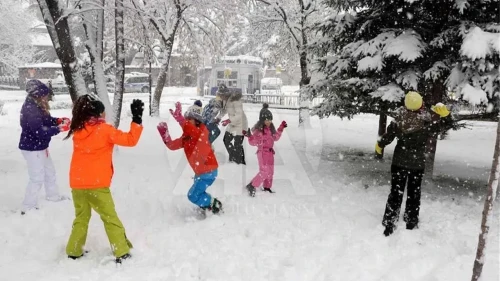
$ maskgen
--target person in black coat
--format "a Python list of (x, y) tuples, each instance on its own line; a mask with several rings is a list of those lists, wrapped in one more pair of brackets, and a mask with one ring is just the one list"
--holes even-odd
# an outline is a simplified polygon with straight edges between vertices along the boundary
[[(381, 154), (383, 148), (393, 142), (396, 137), (398, 140), (394, 152), (391, 170), (391, 190), (388, 198), (382, 223), (385, 228), (384, 235), (389, 237), (394, 231), (398, 220), (404, 192), (406, 184), (408, 186), (406, 207), (404, 215), (404, 219), (407, 229), (411, 229), (418, 228), (422, 179), (424, 174), (426, 145), (428, 139), (432, 134), (436, 134), (445, 123), (451, 122), (450, 114), (445, 105), (440, 103), (432, 107), (432, 114), (424, 110), (422, 96), (416, 92), (409, 92), (405, 98), (405, 106), (398, 111), (394, 121), (388, 126), (387, 131), (376, 144), (376, 153)], [(441, 118), (437, 121), (433, 121), (433, 114), (437, 114)]]

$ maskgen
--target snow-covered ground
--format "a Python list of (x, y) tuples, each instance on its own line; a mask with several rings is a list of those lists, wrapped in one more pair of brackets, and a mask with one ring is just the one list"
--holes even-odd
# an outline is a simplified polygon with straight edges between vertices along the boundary
[[(0, 280), (231, 280), (397, 281), (470, 281), (475, 254), (486, 183), (495, 139), (495, 123), (470, 122), (472, 128), (450, 133), (449, 139), (439, 142), (436, 166), (436, 180), (425, 185), (423, 191), (420, 230), (407, 231), (402, 220), (394, 235), (388, 238), (382, 235), (381, 221), (389, 189), (389, 168), (393, 145), (389, 148), (386, 162), (372, 160), (378, 120), (374, 116), (362, 115), (349, 122), (334, 118), (320, 120), (312, 118), (312, 129), (305, 130), (297, 128), (298, 112), (291, 110), (273, 110), (275, 122), (285, 119), (290, 125), (277, 145), (275, 195), (258, 193), (256, 198), (249, 198), (242, 189), (258, 169), (255, 149), (246, 145), (247, 167), (228, 164), (221, 136), (214, 144), (220, 166), (218, 180), (208, 190), (225, 204), (225, 214), (211, 217), (204, 221), (194, 221), (192, 204), (185, 197), (191, 183), (192, 173), (181, 151), (168, 151), (158, 136), (155, 125), (162, 119), (168, 122), (174, 137), (180, 135), (180, 128), (167, 112), (177, 99), (188, 105), (196, 98), (191, 90), (168, 88), (161, 105), (161, 119), (145, 117), (143, 136), (136, 148), (118, 148), (114, 157), (115, 172), (112, 189), (118, 213), (134, 246), (132, 259), (117, 267), (111, 260), (111, 253), (101, 221), (95, 213), (91, 221), (86, 247), (91, 252), (79, 261), (67, 260), (64, 250), (71, 228), (74, 212), (71, 201), (51, 203), (40, 198), (41, 209), (23, 216), (12, 212), (20, 206), (27, 181), (26, 165), (17, 147), (20, 130), (18, 116), (23, 98), (23, 92), (0, 91), (0, 100), (5, 100), (4, 115), (0, 115), (0, 176), (2, 180), (0, 191)], [(60, 135), (53, 139), (50, 150), (56, 166), (61, 192), (69, 196), (68, 175), (72, 144)], [(498, 208), (496, 208), (488, 248), (483, 281), (499, 280), (499, 247)], [(70, 116), (69, 97), (57, 96), (52, 114), (56, 116)], [(128, 105), (132, 98), (149, 99), (146, 94), (127, 94), (120, 128), (127, 130), (130, 121)], [(258, 119), (259, 105), (246, 104), (245, 109), (251, 124)]]

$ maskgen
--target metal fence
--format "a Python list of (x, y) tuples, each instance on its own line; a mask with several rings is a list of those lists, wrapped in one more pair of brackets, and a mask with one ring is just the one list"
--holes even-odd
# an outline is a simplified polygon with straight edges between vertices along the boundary
[[(298, 109), (300, 106), (300, 99), (298, 94), (289, 95), (279, 94), (243, 94), (243, 102), (252, 103), (267, 103), (271, 105), (275, 105), (286, 108)], [(317, 97), (310, 101), (309, 106), (314, 107), (318, 105), (325, 99), (321, 97)]]
[(19, 79), (18, 77), (8, 76), (0, 76), (0, 87), (14, 88), (19, 89)]

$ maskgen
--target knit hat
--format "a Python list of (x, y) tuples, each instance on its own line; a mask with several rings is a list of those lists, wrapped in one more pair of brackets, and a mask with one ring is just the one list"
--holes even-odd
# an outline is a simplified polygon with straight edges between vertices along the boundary
[(269, 105), (266, 103), (264, 103), (259, 115), (259, 121), (263, 121), (268, 120), (272, 121), (273, 119), (273, 115), (269, 109), (268, 110)]
[(39, 80), (33, 79), (34, 80), (29, 80), (26, 84), (26, 92), (30, 95), (34, 97), (40, 98), (41, 97), (47, 96), (51, 93), (49, 87), (40, 81)]
[(224, 97), (228, 97), (232, 94), (231, 93), (225, 84), (220, 84), (218, 87), (217, 94), (218, 94)]
[(412, 110), (413, 111), (419, 110), (422, 106), (423, 105), (423, 101), (422, 97), (419, 93), (414, 91), (409, 91), (405, 97), (405, 105), (408, 110)]
[(194, 103), (194, 105), (196, 105), (200, 107), (202, 107), (202, 102), (200, 100), (196, 100)]
[(184, 115), (184, 118), (188, 119), (192, 119), (196, 120), (200, 122), (203, 122), (202, 113), (202, 109), (200, 106), (196, 105), (192, 105), (192, 106), (188, 108)]

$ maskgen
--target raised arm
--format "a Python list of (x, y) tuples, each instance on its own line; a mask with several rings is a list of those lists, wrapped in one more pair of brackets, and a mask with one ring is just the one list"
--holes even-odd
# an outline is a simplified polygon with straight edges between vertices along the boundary
[(277, 140), (278, 142), (281, 137), (284, 130), (287, 126), (287, 125), (286, 121), (282, 121), (276, 132), (273, 136), (273, 140), (276, 142)]
[(143, 129), (142, 125), (140, 125), (134, 122), (131, 122), (130, 128), (129, 132), (124, 132), (115, 128), (111, 125), (107, 125), (109, 132), (109, 141), (114, 144), (122, 146), (131, 147), (135, 146), (138, 142), (142, 133)]
[(167, 123), (163, 122), (162, 122), (158, 124), (157, 129), (164, 143), (167, 147), (168, 149), (173, 150), (177, 150), (183, 147), (183, 137), (177, 138), (179, 139), (172, 140), (171, 136), (170, 136)]
[(169, 109), (170, 112), (175, 120), (182, 126), (185, 120), (183, 115), (182, 114), (182, 107), (180, 102), (176, 102), (175, 107), (175, 111), (171, 109)]

